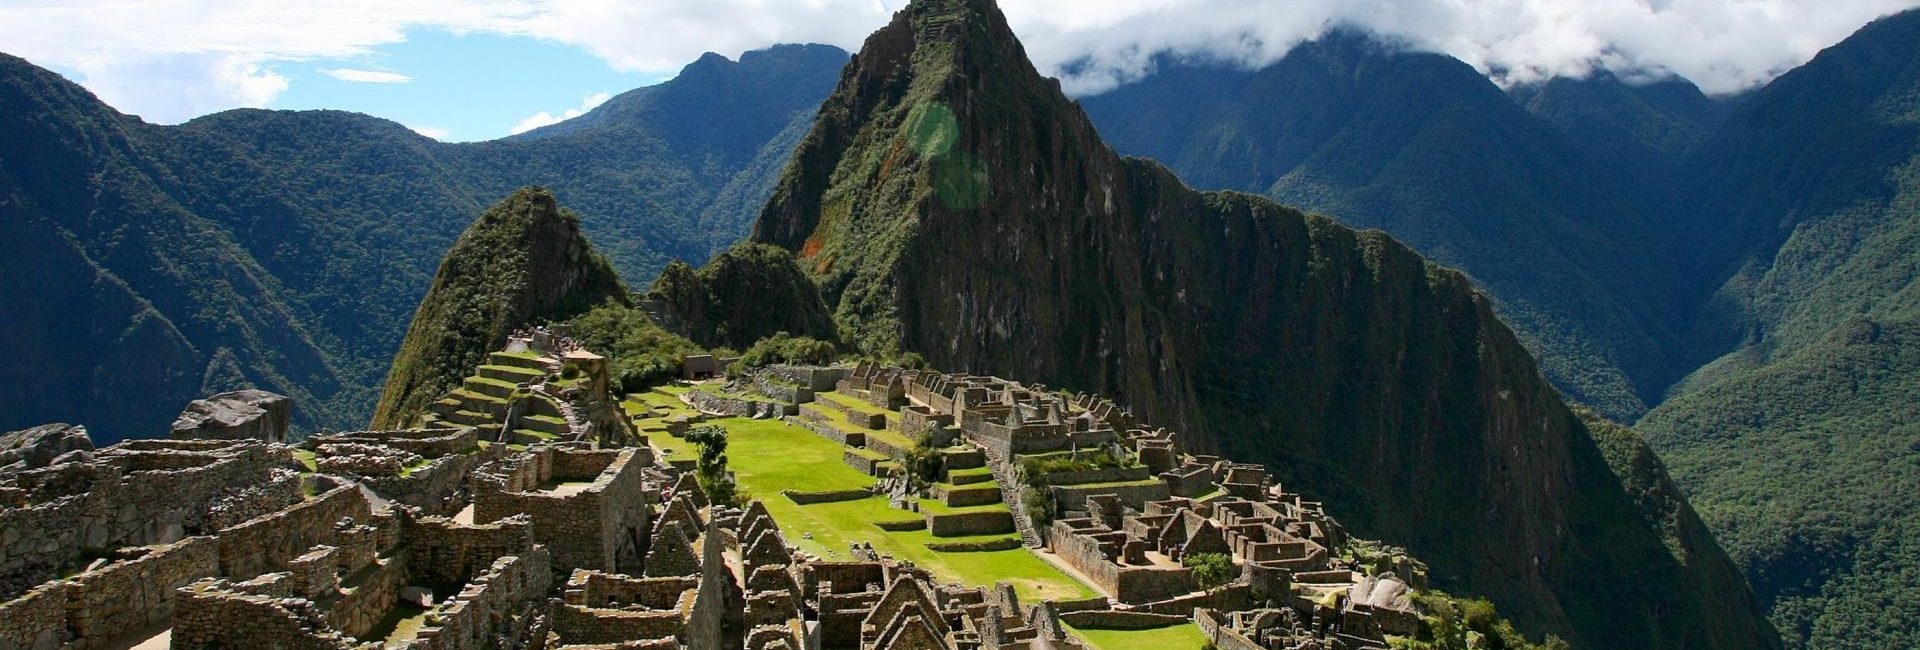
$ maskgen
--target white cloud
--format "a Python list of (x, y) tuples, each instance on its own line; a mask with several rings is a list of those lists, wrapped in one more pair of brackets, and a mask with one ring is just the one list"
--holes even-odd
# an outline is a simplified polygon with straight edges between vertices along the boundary
[(404, 74), (388, 71), (353, 69), (327, 69), (324, 73), (338, 80), (357, 83), (395, 84), (412, 82), (413, 78)]
[(509, 130), (510, 134), (517, 135), (535, 129), (554, 124), (583, 115), (604, 103), (611, 98), (611, 94), (606, 92), (600, 92), (586, 96), (580, 106), (564, 110), (559, 116), (545, 111), (542, 111), (526, 118), (518, 123)]
[[(121, 108), (160, 122), (177, 121), (222, 107), (263, 105), (284, 90), (288, 81), (273, 70), (275, 63), (365, 56), (418, 28), (528, 36), (582, 48), (622, 71), (669, 73), (709, 50), (730, 56), (780, 42), (828, 42), (853, 50), (905, 0), (339, 0), (297, 3), (260, 0), (7, 0), (0, 7), (0, 46), (32, 61), (79, 71), (83, 83)], [(1068, 89), (1085, 94), (1147, 73), (1154, 53), (1208, 57), (1254, 65), (1274, 61), (1294, 45), (1339, 25), (1355, 25), (1400, 38), (1414, 47), (1451, 54), (1506, 82), (1588, 72), (1596, 65), (1623, 72), (1670, 71), (1691, 78), (1710, 91), (1729, 92), (1762, 83), (1841, 39), (1873, 18), (1920, 4), (1920, 0), (1003, 0), (1002, 5), (1042, 71), (1065, 75)]]

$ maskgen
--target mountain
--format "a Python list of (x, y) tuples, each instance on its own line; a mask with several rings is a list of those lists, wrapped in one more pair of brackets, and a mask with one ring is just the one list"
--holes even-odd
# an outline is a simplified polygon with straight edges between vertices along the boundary
[(526, 325), (567, 320), (603, 303), (626, 303), (627, 291), (609, 262), (594, 250), (580, 230), (580, 217), (559, 207), (553, 193), (540, 187), (519, 190), (485, 212), (458, 238), (441, 263), (431, 287), (417, 309), (387, 377), (373, 420), (374, 428), (400, 428), (414, 424), (430, 402), (457, 385), (475, 367), (482, 365), (488, 353), (502, 348), (513, 329)]
[[(1666, 282), (1677, 262), (1643, 202), (1617, 190), (1609, 159), (1592, 156), (1524, 108), (1472, 67), (1443, 55), (1407, 51), (1365, 34), (1342, 30), (1303, 45), (1259, 71), (1203, 62), (1162, 60), (1159, 71), (1143, 80), (1082, 101), (1088, 113), (1118, 151), (1158, 160), (1197, 187), (1248, 191), (1332, 217), (1351, 227), (1383, 229), (1436, 261), (1464, 270), (1494, 301), (1494, 307), (1539, 357), (1547, 375), (1575, 399), (1630, 422), (1659, 399), (1662, 391), (1687, 370), (1671, 363), (1681, 342), (1682, 307)], [(1555, 83), (1535, 95), (1544, 106), (1569, 93)]]
[(1738, 573), (1635, 433), (1565, 407), (1517, 339), (1461, 274), (1436, 266), (1380, 231), (1359, 232), (1243, 193), (1196, 193), (1156, 163), (1115, 155), (1080, 108), (1036, 72), (998, 10), (989, 0), (916, 0), (867, 41), (828, 98), (754, 228), (753, 240), (791, 250), (815, 280), (845, 342), (875, 356), (918, 354), (936, 368), (1023, 378), (1116, 396), (1150, 421), (1190, 432), (1185, 444), (1269, 464), (1289, 487), (1320, 499), (1356, 532), (1406, 546), (1428, 561), (1443, 587), (1490, 597), (1528, 631), (1563, 634), (1580, 647), (1771, 647), (1778, 644)]
[(618, 96), (581, 118), (494, 142), (441, 144), (389, 121), (338, 111), (231, 110), (175, 126), (156, 126), (114, 111), (76, 85), (18, 58), (0, 56), (0, 221), (8, 236), (0, 242), (0, 296), (16, 306), (0, 316), (36, 377), (0, 395), (0, 430), (52, 421), (84, 422), (101, 442), (160, 434), (185, 401), (212, 392), (254, 386), (294, 396), (297, 428), (360, 428), (372, 413), (381, 381), (442, 252), (485, 206), (525, 185), (543, 185), (583, 215), (583, 225), (619, 271), (645, 278), (675, 259), (703, 261), (744, 235), (821, 100), (831, 89), (848, 54), (828, 46), (781, 46), (732, 60), (704, 56), (671, 81)]
[(1920, 12), (1911, 11), (1878, 21), (1749, 96), (1686, 164), (1682, 203), (1699, 209), (1674, 218), (1699, 250), (1689, 278), (1704, 307), (1692, 337), (1710, 360), (1640, 423), (1751, 580), (1789, 640), (1809, 648), (1920, 647), (1920, 507), (1911, 496), (1920, 492), (1920, 170)]

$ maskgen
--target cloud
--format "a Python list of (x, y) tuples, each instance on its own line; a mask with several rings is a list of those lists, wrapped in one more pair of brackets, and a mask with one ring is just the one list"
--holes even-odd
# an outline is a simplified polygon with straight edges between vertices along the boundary
[(583, 115), (604, 103), (611, 97), (610, 93), (600, 92), (586, 96), (579, 107), (567, 109), (557, 116), (544, 110), (526, 118), (518, 123), (510, 129), (510, 134), (517, 135), (535, 129), (554, 124)]
[(342, 81), (360, 83), (393, 84), (413, 82), (413, 78), (404, 74), (388, 71), (353, 69), (330, 69), (322, 71), (329, 76)]
[[(294, 3), (271, 0), (28, 0), (0, 3), (0, 41), (8, 51), (39, 63), (77, 71), (83, 83), (121, 108), (160, 122), (179, 121), (217, 108), (264, 105), (287, 87), (273, 66), (285, 62), (364, 57), (420, 28), (532, 37), (584, 49), (621, 71), (669, 73), (709, 50), (728, 56), (782, 42), (825, 42), (856, 50), (905, 0), (340, 0)], [(1156, 52), (1256, 65), (1276, 60), (1293, 46), (1341, 25), (1363, 27), (1421, 49), (1455, 55), (1501, 82), (1522, 82), (1603, 68), (1638, 76), (1678, 73), (1712, 92), (1731, 92), (1765, 82), (1878, 16), (1920, 5), (1920, 0), (1002, 0), (1001, 4), (1041, 70), (1061, 77), (1076, 94), (1098, 91), (1148, 73)]]

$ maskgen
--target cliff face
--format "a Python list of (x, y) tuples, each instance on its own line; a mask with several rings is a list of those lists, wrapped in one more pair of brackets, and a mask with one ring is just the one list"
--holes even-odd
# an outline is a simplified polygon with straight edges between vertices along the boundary
[(1544, 381), (1516, 339), (1460, 274), (1437, 267), (1380, 232), (1356, 232), (1246, 194), (1193, 192), (1157, 164), (1115, 156), (1079, 109), (1036, 71), (990, 0), (921, 0), (897, 15), (849, 65), (755, 227), (755, 240), (792, 249), (816, 280), (846, 342), (876, 353), (915, 351), (936, 367), (965, 372), (996, 373), (1118, 396), (1148, 420), (1189, 432), (1188, 446), (1266, 462), (1293, 488), (1322, 499), (1350, 526), (1408, 547), (1430, 562), (1444, 587), (1491, 597), (1532, 633), (1560, 633), (1584, 647), (1765, 647), (1778, 643), (1754, 610), (1749, 591), (1667, 482), (1630, 432), (1614, 432), (1612, 454)]
[(626, 292), (612, 266), (592, 248), (580, 230), (578, 217), (560, 208), (549, 190), (528, 187), (513, 194), (486, 212), (461, 235), (442, 262), (432, 286), (419, 307), (390, 370), (372, 425), (376, 428), (404, 427), (418, 418), (433, 399), (453, 387), (518, 327), (568, 319), (606, 301), (626, 301)]

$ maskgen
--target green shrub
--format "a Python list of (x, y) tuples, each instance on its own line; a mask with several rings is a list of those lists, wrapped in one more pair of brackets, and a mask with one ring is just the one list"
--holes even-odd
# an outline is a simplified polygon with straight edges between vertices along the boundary
[(943, 465), (942, 459), (933, 445), (933, 435), (931, 431), (923, 431), (913, 437), (914, 445), (906, 452), (903, 465), (910, 479), (917, 488), (937, 481)]
[(727, 430), (718, 426), (708, 425), (690, 429), (685, 436), (686, 440), (695, 444), (699, 450), (696, 468), (696, 481), (711, 503), (742, 508), (750, 499), (747, 493), (739, 488), (728, 469), (727, 448)]
[(746, 368), (756, 368), (778, 363), (795, 363), (821, 365), (833, 362), (838, 354), (836, 347), (832, 343), (808, 337), (794, 337), (784, 331), (757, 342), (741, 356), (739, 364)]
[(1231, 582), (1237, 575), (1237, 570), (1229, 555), (1218, 553), (1195, 553), (1183, 557), (1183, 565), (1192, 569), (1195, 580), (1202, 589), (1211, 589)]
[(680, 375), (685, 357), (703, 352), (699, 346), (658, 326), (640, 308), (617, 305), (607, 305), (588, 312), (569, 322), (575, 338), (586, 347), (609, 357), (609, 377), (622, 393), (638, 393), (673, 380)]

